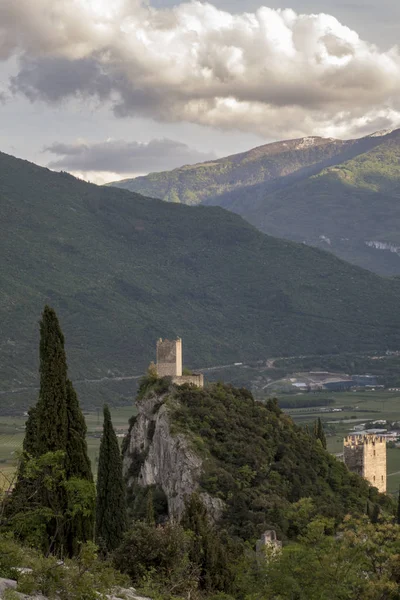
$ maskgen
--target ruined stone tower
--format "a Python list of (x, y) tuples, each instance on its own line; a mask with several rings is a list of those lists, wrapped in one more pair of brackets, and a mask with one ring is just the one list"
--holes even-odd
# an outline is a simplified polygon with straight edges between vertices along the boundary
[(160, 338), (157, 342), (156, 354), (157, 360), (157, 373), (159, 377), (167, 377), (165, 376), (173, 377), (182, 376), (182, 341), (179, 337), (177, 340), (164, 340)]
[(344, 439), (344, 461), (349, 470), (363, 477), (381, 492), (386, 492), (387, 483), (386, 462), (386, 440), (380, 436), (372, 435), (365, 435), (363, 436), (349, 436)]
[(198, 387), (204, 387), (204, 378), (202, 373), (193, 373), (190, 375), (182, 375), (182, 340), (179, 338), (175, 340), (164, 340), (160, 338), (157, 342), (156, 351), (157, 364), (156, 365), (158, 377), (171, 377), (173, 382), (178, 385), (182, 385), (186, 383), (194, 385)]

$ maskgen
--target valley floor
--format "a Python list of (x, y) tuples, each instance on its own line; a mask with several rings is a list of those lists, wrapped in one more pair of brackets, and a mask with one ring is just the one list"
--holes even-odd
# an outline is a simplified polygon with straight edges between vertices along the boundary
[[(391, 422), (400, 421), (400, 392), (389, 392), (385, 390), (362, 392), (341, 392), (333, 393), (329, 392), (294, 396), (299, 399), (303, 397), (321, 399), (321, 407), (290, 409), (283, 409), (299, 424), (312, 423), (317, 417), (321, 418), (327, 433), (328, 450), (334, 454), (340, 454), (343, 449), (343, 438), (354, 431), (355, 426), (372, 421), (387, 420)], [(0, 485), (4, 486), (5, 482), (11, 477), (14, 471), (18, 452), (22, 446), (25, 418), (13, 416), (0, 416)], [(102, 425), (102, 419), (101, 410), (84, 413), (88, 429), (87, 439), (89, 454), (94, 472), (96, 473)], [(388, 448), (387, 456), (388, 460), (388, 492), (395, 494), (399, 491), (400, 480), (400, 448)], [(112, 421), (121, 440), (128, 429), (129, 418), (135, 413), (135, 408), (130, 406), (111, 408)], [(333, 400), (328, 412), (322, 404), (328, 398)], [(333, 409), (341, 409), (340, 412), (333, 412)], [(287, 397), (293, 398), (293, 394)], [(281, 395), (282, 400), (286, 397)]]

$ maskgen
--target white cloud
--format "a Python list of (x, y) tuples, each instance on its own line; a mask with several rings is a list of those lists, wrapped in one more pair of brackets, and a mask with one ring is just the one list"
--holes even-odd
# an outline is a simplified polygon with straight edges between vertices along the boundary
[(269, 138), (299, 136), (307, 134), (346, 135), (366, 130), (371, 131), (382, 121), (392, 126), (400, 122), (400, 54), (396, 47), (386, 52), (360, 39), (357, 33), (346, 27), (333, 17), (325, 14), (303, 15), (290, 10), (275, 10), (263, 7), (253, 13), (231, 14), (204, 3), (194, 1), (167, 9), (155, 9), (137, 0), (38, 0), (2, 0), (0, 7), (0, 58), (6, 59), (19, 54), (19, 69), (11, 84), (14, 93), (23, 93), (33, 101), (40, 99), (54, 104), (72, 97), (85, 99), (94, 97), (103, 102), (109, 102), (117, 116), (145, 116), (168, 122), (185, 121), (225, 128), (261, 133)]

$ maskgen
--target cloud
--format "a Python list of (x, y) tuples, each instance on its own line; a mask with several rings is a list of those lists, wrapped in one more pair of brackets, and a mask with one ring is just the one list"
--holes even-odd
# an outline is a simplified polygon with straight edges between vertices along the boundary
[(215, 155), (203, 153), (191, 148), (183, 143), (168, 139), (155, 139), (145, 143), (118, 141), (110, 141), (99, 143), (89, 144), (82, 142), (71, 144), (55, 143), (43, 150), (61, 157), (49, 163), (49, 168), (66, 170), (81, 174), (88, 174), (84, 178), (93, 178), (93, 173), (101, 173), (106, 174), (104, 179), (111, 180), (110, 173), (114, 174), (114, 179), (123, 174), (146, 174), (150, 172), (169, 170), (184, 165), (216, 159)]
[(231, 14), (210, 4), (193, 1), (165, 9), (156, 9), (138, 0), (13, 0), (2, 0), (0, 7), (0, 60), (19, 56), (19, 69), (10, 83), (13, 93), (22, 93), (33, 101), (57, 103), (73, 98), (93, 99), (110, 104), (117, 117), (144, 116), (168, 122), (182, 121), (259, 133), (270, 138), (311, 134), (346, 135), (359, 131), (374, 122), (389, 121), (392, 126), (400, 122), (400, 52), (396, 47), (385, 52), (359, 38), (358, 34), (327, 14), (298, 14), (289, 9), (277, 10), (262, 7), (253, 13)]

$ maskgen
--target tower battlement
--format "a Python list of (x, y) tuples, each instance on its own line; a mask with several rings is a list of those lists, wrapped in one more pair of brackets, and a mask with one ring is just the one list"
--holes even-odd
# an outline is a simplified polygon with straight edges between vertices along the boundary
[(182, 340), (179, 338), (175, 340), (169, 340), (160, 338), (157, 342), (156, 348), (157, 370), (158, 377), (167, 377), (165, 376), (173, 377), (182, 376)]
[(191, 375), (182, 375), (182, 340), (179, 338), (175, 340), (169, 340), (160, 338), (157, 342), (156, 349), (156, 354), (157, 362), (156, 367), (158, 377), (171, 377), (173, 382), (178, 385), (182, 385), (186, 383), (194, 385), (198, 387), (204, 387), (204, 378), (202, 373), (194, 373)]
[(372, 485), (378, 488), (379, 492), (386, 492), (387, 483), (386, 462), (386, 441), (383, 437), (375, 435), (362, 435), (360, 436), (347, 436), (344, 440), (344, 461), (349, 470), (365, 478)]

